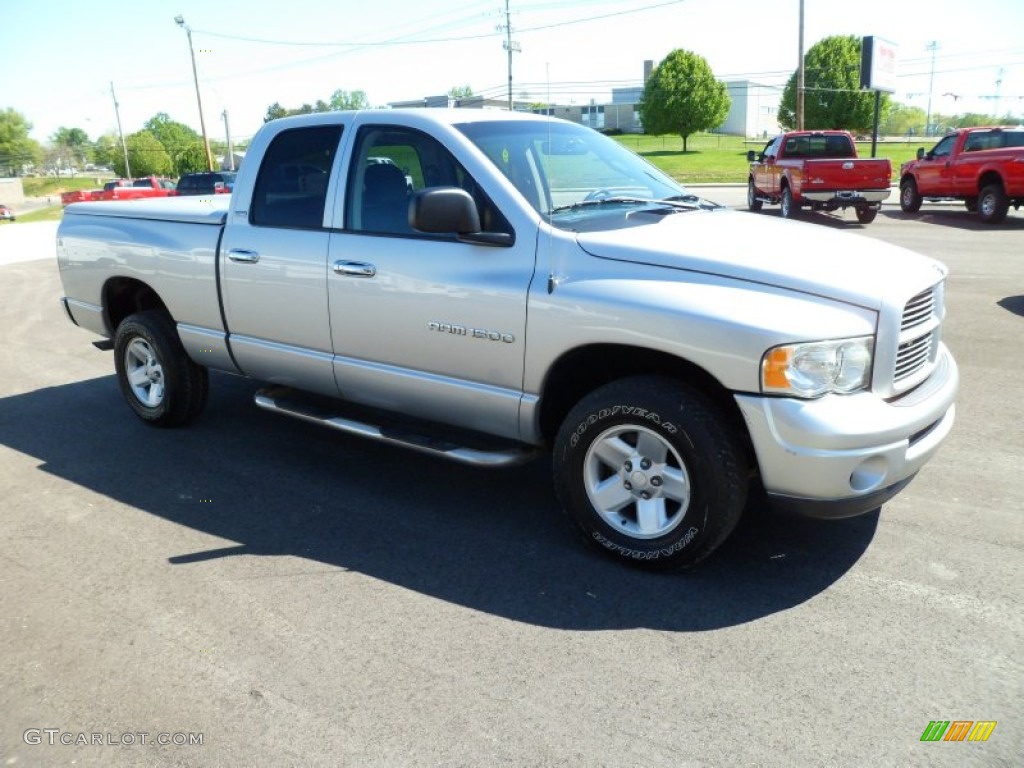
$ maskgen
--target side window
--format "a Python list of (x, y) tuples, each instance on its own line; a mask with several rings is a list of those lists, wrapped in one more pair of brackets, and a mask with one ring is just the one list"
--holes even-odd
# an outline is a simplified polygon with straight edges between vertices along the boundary
[(413, 193), (428, 187), (458, 187), (468, 192), (476, 201), (483, 230), (511, 232), (511, 228), (465, 170), (437, 140), (417, 130), (397, 126), (371, 125), (360, 128), (349, 172), (345, 213), (346, 229), (353, 231), (447, 239), (446, 235), (429, 234), (415, 231), (409, 223), (409, 206)]
[(932, 153), (933, 158), (948, 156), (951, 152), (956, 139), (955, 134), (944, 138), (933, 148)]
[(256, 180), (251, 207), (250, 220), (253, 225), (307, 229), (322, 227), (329, 178), (342, 130), (342, 126), (318, 126), (284, 131), (274, 138), (265, 155)]

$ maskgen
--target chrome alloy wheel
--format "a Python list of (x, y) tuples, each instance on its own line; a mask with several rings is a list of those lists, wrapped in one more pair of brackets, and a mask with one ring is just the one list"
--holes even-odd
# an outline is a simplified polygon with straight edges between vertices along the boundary
[(584, 460), (584, 484), (590, 502), (604, 521), (618, 531), (637, 539), (653, 539), (667, 534), (677, 527), (685, 517), (690, 504), (691, 486), (687, 469), (678, 452), (657, 433), (642, 426), (622, 425), (606, 429), (591, 445)]
[(131, 391), (141, 404), (151, 408), (156, 408), (162, 403), (165, 392), (163, 368), (152, 347), (144, 338), (136, 337), (127, 346), (124, 353), (125, 370)]

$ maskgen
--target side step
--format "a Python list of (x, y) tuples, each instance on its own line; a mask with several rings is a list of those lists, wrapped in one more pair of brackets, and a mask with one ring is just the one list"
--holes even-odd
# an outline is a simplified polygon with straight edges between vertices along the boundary
[[(526, 463), (538, 455), (538, 450), (526, 445), (423, 421), (401, 420), (402, 416), (372, 409), (360, 409), (360, 420), (347, 413), (355, 408), (344, 401), (319, 397), (281, 386), (272, 386), (259, 390), (253, 399), (258, 407), (342, 432), (396, 445), (461, 463), (479, 467), (507, 467)], [(363, 419), (364, 415), (374, 415), (379, 423), (370, 423)]]

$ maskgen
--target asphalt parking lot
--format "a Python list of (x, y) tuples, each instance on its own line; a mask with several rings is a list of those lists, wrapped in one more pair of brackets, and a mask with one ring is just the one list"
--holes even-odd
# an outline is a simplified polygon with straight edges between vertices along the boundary
[[(252, 381), (214, 375), (210, 405), (200, 422), (184, 430), (151, 430), (132, 416), (117, 390), (110, 353), (97, 351), (60, 311), (52, 225), (22, 224), (0, 226), (0, 760), (4, 766), (94, 765), (219, 766), (1018, 766), (1024, 753), (1024, 382), (1024, 210), (987, 227), (959, 206), (928, 204), (914, 217), (890, 203), (868, 227), (852, 215), (806, 215), (814, 223), (908, 246), (949, 265), (945, 337), (962, 369), (957, 424), (948, 443), (905, 492), (876, 513), (836, 523), (751, 514), (713, 560), (689, 575), (657, 576), (628, 569), (582, 549), (557, 507), (546, 460), (513, 470), (476, 470), (334, 434), (254, 408)], [(930, 721), (995, 721), (986, 742), (921, 742)], [(746, 190), (724, 186), (701, 190), (710, 198), (739, 208)]]

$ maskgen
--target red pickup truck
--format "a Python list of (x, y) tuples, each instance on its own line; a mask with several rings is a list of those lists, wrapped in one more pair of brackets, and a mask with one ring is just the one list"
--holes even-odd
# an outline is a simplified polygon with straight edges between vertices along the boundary
[(865, 224), (871, 222), (890, 193), (892, 166), (887, 158), (858, 158), (854, 139), (847, 131), (803, 131), (784, 133), (772, 139), (758, 156), (752, 149), (747, 156), (751, 164), (748, 182), (748, 208), (752, 211), (759, 211), (765, 203), (781, 205), (781, 215), (786, 218), (794, 216), (801, 207), (830, 211), (854, 207), (859, 222)]
[(1006, 217), (1010, 204), (1017, 210), (1024, 202), (1024, 128), (981, 127), (960, 129), (944, 137), (929, 151), (918, 149), (917, 159), (903, 164), (900, 173), (900, 202), (903, 212), (915, 212), (920, 209), (923, 200), (963, 200), (969, 211), (977, 211), (983, 223), (998, 223)]
[(76, 202), (120, 200), (170, 196), (174, 194), (175, 186), (174, 182), (154, 176), (148, 176), (131, 180), (117, 179), (106, 182), (101, 190), (77, 190), (60, 194), (63, 207)]

